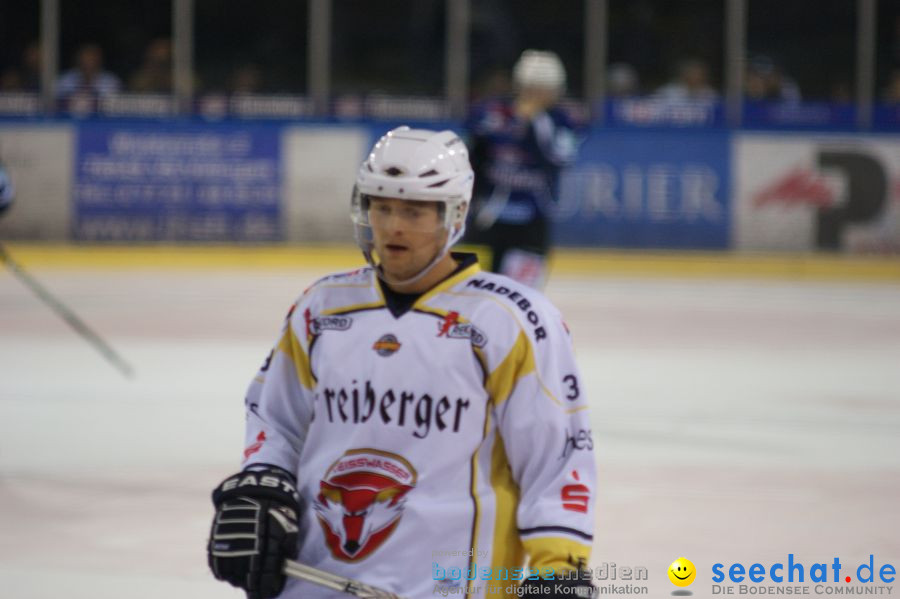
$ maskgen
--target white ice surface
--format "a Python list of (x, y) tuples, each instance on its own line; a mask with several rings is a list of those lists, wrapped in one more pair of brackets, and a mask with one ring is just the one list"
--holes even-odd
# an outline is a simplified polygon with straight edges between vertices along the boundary
[[(900, 285), (717, 280), (580, 279), (556, 277), (546, 291), (565, 316), (574, 337), (585, 390), (591, 398), (594, 442), (600, 469), (594, 563), (649, 567), (651, 596), (669, 596), (666, 566), (682, 554), (700, 569), (693, 596), (709, 597), (712, 563), (783, 561), (792, 552), (801, 560), (861, 563), (872, 553), (877, 563), (900, 564)], [(134, 381), (125, 380), (5, 270), (0, 273), (0, 599), (133, 599), (241, 597), (241, 593), (213, 580), (206, 570), (204, 546), (211, 514), (208, 494), (213, 485), (237, 467), (242, 447), (243, 389), (268, 351), (290, 302), (320, 273), (307, 270), (276, 272), (136, 272), (36, 270), (32, 273), (114, 346), (137, 369)]]

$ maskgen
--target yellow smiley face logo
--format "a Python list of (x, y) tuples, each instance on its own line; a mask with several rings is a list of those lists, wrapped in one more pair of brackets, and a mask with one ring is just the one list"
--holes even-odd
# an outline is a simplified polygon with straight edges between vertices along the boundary
[(675, 585), (684, 587), (689, 585), (694, 581), (696, 574), (696, 570), (694, 564), (684, 557), (680, 557), (669, 566), (668, 573), (669, 580)]

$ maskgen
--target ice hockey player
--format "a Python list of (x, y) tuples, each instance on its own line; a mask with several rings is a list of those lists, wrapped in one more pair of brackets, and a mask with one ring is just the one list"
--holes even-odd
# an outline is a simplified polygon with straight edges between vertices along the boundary
[(490, 247), (492, 254), (491, 269), (536, 288), (542, 287), (547, 275), (547, 258), (551, 245), (550, 214), (557, 199), (557, 187), (560, 169), (574, 161), (578, 145), (572, 122), (558, 104), (566, 83), (566, 73), (558, 56), (551, 51), (525, 50), (513, 67), (514, 97), (489, 99), (474, 106), (466, 124), (472, 150), (472, 163), (476, 176), (472, 218), (467, 242)]
[(15, 191), (12, 181), (2, 163), (0, 161), (0, 215), (3, 215), (9, 208), (12, 204), (15, 197)]
[[(474, 180), (465, 145), (457, 134), (399, 127), (378, 140), (358, 172), (351, 207), (357, 241), (370, 266), (322, 278), (303, 293), (289, 311), (276, 345), (251, 383), (246, 398), (246, 441), (242, 471), (226, 479), (212, 493), (216, 511), (208, 547), (213, 575), (247, 590), (250, 599), (342, 597), (341, 593), (280, 574), (285, 557), (410, 598), (434, 597), (435, 593), (463, 594), (473, 598), (513, 596), (524, 591), (535, 597), (556, 598), (591, 591), (590, 583), (572, 574), (589, 563), (594, 520), (595, 474), (587, 402), (567, 331), (558, 311), (538, 292), (501, 275), (481, 272), (473, 255), (449, 252), (462, 235)], [(521, 581), (535, 570), (548, 580)]]

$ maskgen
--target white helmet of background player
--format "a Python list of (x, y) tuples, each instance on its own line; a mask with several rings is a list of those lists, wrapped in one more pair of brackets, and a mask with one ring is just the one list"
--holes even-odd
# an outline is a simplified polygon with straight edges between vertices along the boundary
[(426, 274), (463, 236), (468, 208), (471, 200), (474, 178), (466, 146), (457, 134), (448, 130), (439, 132), (402, 126), (388, 132), (376, 143), (359, 169), (353, 194), (351, 212), (357, 242), (368, 262), (381, 274), (373, 254), (374, 244), (372, 228), (369, 218), (369, 197), (380, 197), (419, 201), (439, 202), (443, 226), (437, 233), (447, 231), (447, 239), (443, 247), (423, 270), (408, 280), (394, 282), (402, 284), (414, 283)]
[(513, 81), (517, 88), (540, 88), (554, 91), (562, 95), (566, 85), (566, 73), (562, 62), (557, 54), (551, 51), (545, 51), (529, 49), (524, 51), (513, 68)]

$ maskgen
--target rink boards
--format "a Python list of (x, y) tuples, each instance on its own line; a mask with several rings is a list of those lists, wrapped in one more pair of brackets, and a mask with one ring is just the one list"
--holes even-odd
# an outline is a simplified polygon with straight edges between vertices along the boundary
[[(336, 243), (353, 235), (347, 213), (354, 175), (370, 144), (392, 126), (386, 123), (266, 122), (157, 122), (94, 120), (0, 123), (0, 152), (18, 188), (18, 202), (0, 224), (0, 239), (75, 241), (86, 243)], [(790, 253), (820, 251), (842, 254), (880, 255), (900, 253), (900, 137), (895, 133), (842, 134), (735, 131), (723, 129), (632, 128), (595, 126), (584, 130), (578, 161), (560, 175), (558, 202), (543, 207), (553, 223), (557, 244), (573, 247), (655, 250), (717, 250)], [(458, 123), (447, 122), (427, 126), (460, 128)]]

